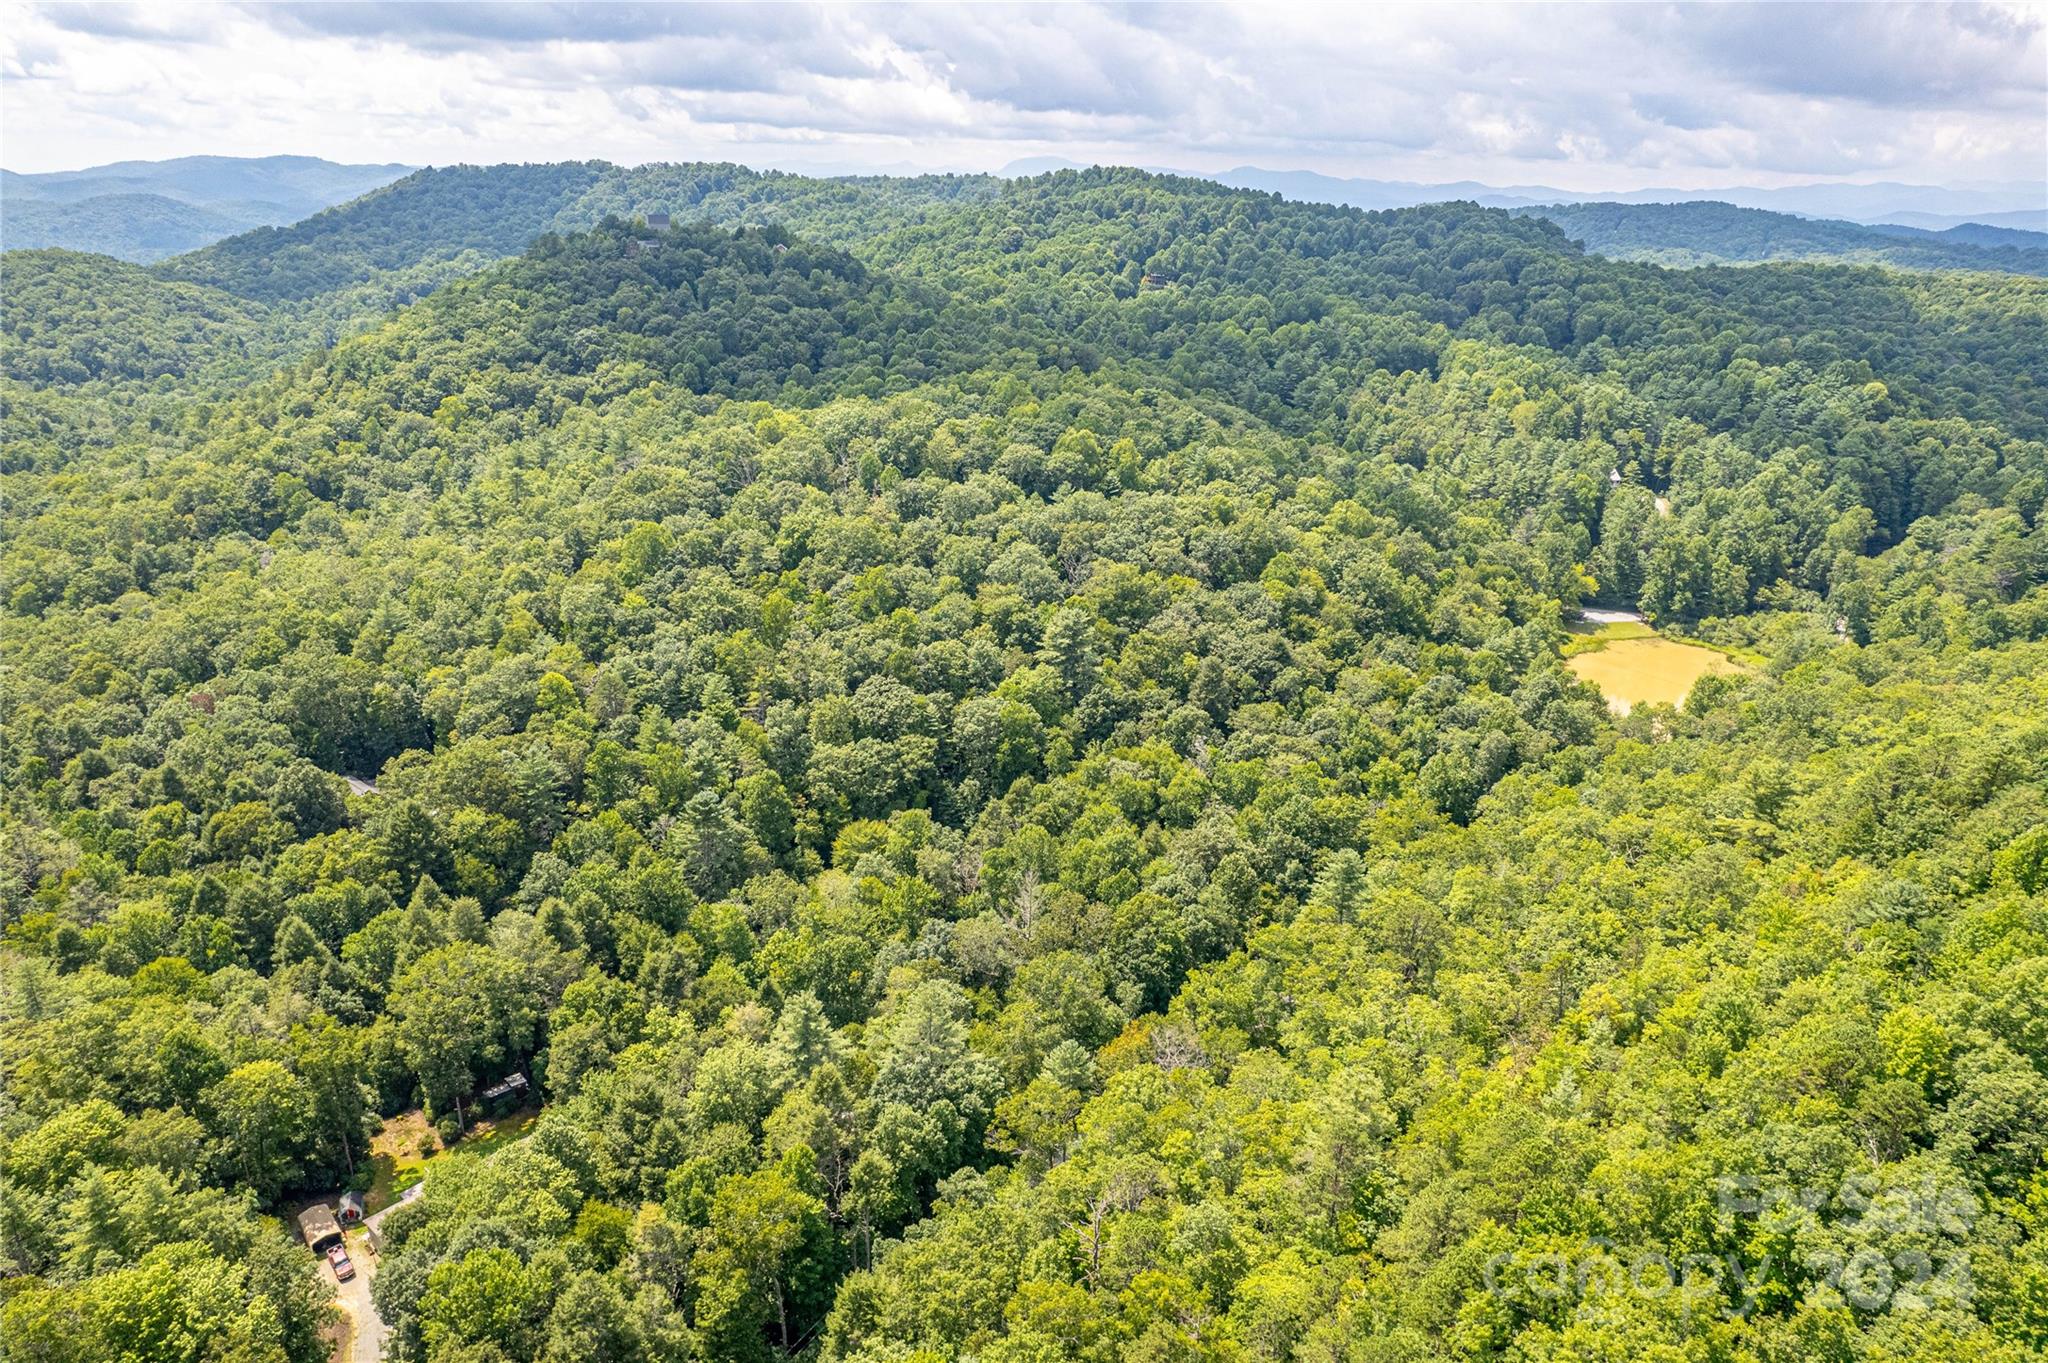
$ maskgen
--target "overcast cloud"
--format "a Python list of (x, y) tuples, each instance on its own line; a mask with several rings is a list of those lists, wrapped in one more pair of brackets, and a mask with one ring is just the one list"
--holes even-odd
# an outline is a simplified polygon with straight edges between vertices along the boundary
[(1938, 183), (2043, 179), (2048, 149), (2048, 13), (2041, 5), (1209, 6), (863, 7), (335, 3), (237, 6), (6, 5), (0, 60), (5, 166), (23, 172), (189, 154), (304, 153), (348, 161), (649, 160), (729, 159), (799, 169), (880, 168), (995, 169), (1016, 158), (1047, 155), (1215, 171), (1242, 164), (1387, 178), (1547, 183), (1577, 190), (1883, 179)]

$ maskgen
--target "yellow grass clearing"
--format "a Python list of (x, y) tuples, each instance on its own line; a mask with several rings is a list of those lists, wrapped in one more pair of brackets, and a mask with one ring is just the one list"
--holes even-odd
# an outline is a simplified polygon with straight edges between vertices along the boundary
[(1576, 675), (1600, 688), (1615, 714), (1626, 715), (1636, 704), (1655, 703), (1679, 707), (1701, 676), (1742, 672), (1743, 666), (1715, 650), (1658, 637), (1615, 638), (1594, 650), (1572, 653), (1566, 663)]

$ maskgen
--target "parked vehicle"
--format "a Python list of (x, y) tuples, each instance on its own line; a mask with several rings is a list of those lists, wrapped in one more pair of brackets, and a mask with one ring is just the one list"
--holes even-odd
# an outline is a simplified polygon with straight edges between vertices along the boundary
[(340, 1243), (328, 1247), (327, 1258), (338, 1281), (347, 1281), (355, 1275), (355, 1268), (344, 1247)]

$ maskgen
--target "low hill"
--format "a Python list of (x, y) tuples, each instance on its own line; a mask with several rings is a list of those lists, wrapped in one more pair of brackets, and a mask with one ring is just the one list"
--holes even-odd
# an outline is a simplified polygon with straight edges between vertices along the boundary
[(1872, 224), (1869, 230), (1909, 240), (1933, 239), (1945, 243), (1959, 243), (1979, 247), (2014, 247), (2032, 249), (2048, 249), (2048, 231), (2010, 225), (1999, 225), (1983, 222), (1968, 222), (1940, 229), (1922, 228), (1897, 224)]
[(371, 279), (380, 272), (407, 268), (477, 249), (494, 258), (518, 253), (569, 201), (596, 182), (606, 168), (601, 162), (485, 167), (462, 166), (419, 171), (356, 200), (287, 226), (257, 229), (163, 264), (163, 276), (206, 284), (264, 302), (301, 300)]
[(590, 229), (606, 218), (668, 213), (675, 218), (750, 227), (784, 222), (810, 233), (826, 228), (835, 241), (858, 240), (914, 223), (928, 210), (994, 197), (1000, 182), (981, 176), (867, 177), (825, 180), (713, 163), (653, 164), (629, 168), (594, 162), (449, 167), (424, 169), (369, 195), (286, 227), (253, 231), (163, 265), (165, 276), (213, 285), (265, 303), (302, 300), (473, 252), (478, 262), (514, 256), (545, 231)]
[[(747, 396), (778, 396), (785, 388), (839, 390), (913, 362), (904, 346), (953, 354), (949, 368), (961, 368), (976, 339), (965, 326), (943, 341), (944, 301), (878, 280), (846, 253), (802, 243), (779, 228), (730, 231), (693, 224), (662, 231), (614, 223), (589, 233), (545, 236), (524, 255), (452, 286), (379, 329), (338, 348), (312, 381), (328, 396), (354, 389), (346, 405), (363, 412), (457, 412), (479, 404), (447, 385), (453, 375), (513, 376), (525, 391), (593, 392), (593, 375), (600, 389), (658, 381), (690, 391)], [(500, 406), (507, 393), (495, 388), (487, 400)]]

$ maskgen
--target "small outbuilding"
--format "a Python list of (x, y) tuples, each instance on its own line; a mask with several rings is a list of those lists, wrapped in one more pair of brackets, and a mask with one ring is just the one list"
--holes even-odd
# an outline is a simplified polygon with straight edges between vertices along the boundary
[(525, 1103), (529, 1090), (529, 1082), (524, 1074), (515, 1072), (478, 1094), (480, 1104), (488, 1115), (497, 1116), (516, 1109)]
[(363, 1193), (348, 1190), (341, 1195), (337, 1210), (337, 1220), (344, 1226), (358, 1225), (364, 1218), (366, 1208)]
[(650, 212), (646, 217), (647, 226), (652, 230), (665, 232), (670, 229), (671, 221), (670, 215), (666, 212)]
[(298, 1223), (303, 1240), (312, 1249), (317, 1252), (324, 1250), (327, 1246), (341, 1242), (344, 1233), (331, 1208), (323, 1203), (305, 1209), (298, 1215)]

